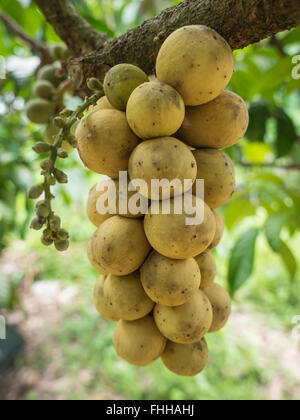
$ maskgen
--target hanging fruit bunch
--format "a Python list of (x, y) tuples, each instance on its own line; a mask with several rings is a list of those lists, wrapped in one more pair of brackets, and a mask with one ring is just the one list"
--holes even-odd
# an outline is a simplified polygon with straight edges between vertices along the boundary
[[(94, 289), (94, 302), (99, 313), (106, 319), (117, 322), (112, 342), (119, 356), (135, 366), (148, 366), (160, 357), (167, 368), (178, 375), (194, 376), (205, 369), (209, 356), (205, 335), (218, 331), (226, 325), (231, 312), (231, 300), (226, 290), (215, 283), (216, 263), (211, 251), (217, 247), (223, 236), (224, 224), (221, 216), (216, 209), (226, 204), (235, 192), (235, 175), (233, 161), (221, 150), (233, 145), (245, 135), (249, 120), (246, 103), (238, 96), (225, 90), (233, 74), (234, 62), (232, 50), (225, 40), (213, 30), (204, 26), (186, 26), (172, 33), (164, 42), (157, 57), (156, 76), (147, 76), (141, 69), (129, 64), (120, 64), (109, 70), (104, 81), (104, 92), (96, 79), (89, 80), (88, 85), (97, 92), (75, 113), (60, 117), (56, 124), (62, 127), (55, 140), (55, 147), (70, 139), (68, 131), (77, 119), (81, 118), (75, 134), (78, 151), (85, 166), (95, 173), (109, 176), (117, 194), (117, 204), (105, 214), (99, 211), (99, 203), (106, 192), (102, 181), (91, 189), (87, 204), (87, 215), (97, 229), (88, 243), (88, 256), (91, 264), (101, 276)], [(176, 212), (176, 202), (181, 201), (192, 188), (192, 208), (203, 208), (203, 221), (198, 224), (187, 224), (186, 219), (191, 215), (188, 211)], [(126, 170), (131, 187), (127, 192), (129, 202), (139, 194), (139, 211), (133, 212), (121, 204), (121, 180), (118, 175)], [(153, 192), (151, 187), (153, 180), (162, 181), (180, 180), (180, 187)], [(204, 180), (204, 198), (200, 195), (196, 184), (198, 180)], [(169, 200), (171, 207), (167, 215), (163, 210), (164, 203)], [(83, 111), (87, 109), (87, 115), (83, 117)]]
[(81, 159), (91, 171), (110, 176), (118, 188), (118, 173), (128, 170), (130, 180), (143, 179), (149, 187), (153, 179), (204, 180), (204, 204), (193, 188), (193, 203), (197, 206), (204, 205), (204, 220), (200, 225), (187, 226), (185, 222), (187, 215), (174, 213), (173, 197), (186, 191), (172, 191), (168, 198), (162, 194), (152, 197), (148, 189), (139, 188), (139, 193), (147, 199), (164, 200), (171, 197), (171, 214), (153, 214), (150, 206), (146, 215), (119, 214), (99, 214), (96, 204), (104, 190), (95, 186), (90, 192), (87, 207), (88, 218), (98, 228), (88, 244), (88, 255), (91, 263), (101, 276), (95, 287), (94, 299), (97, 310), (106, 319), (117, 322), (113, 342), (118, 355), (135, 366), (147, 366), (160, 357), (167, 368), (178, 375), (193, 376), (202, 371), (208, 363), (208, 351), (205, 334), (219, 331), (226, 323), (231, 313), (231, 302), (227, 291), (215, 283), (216, 263), (211, 251), (220, 243), (224, 228), (223, 217), (215, 210), (227, 203), (235, 192), (234, 164), (223, 149), (233, 145), (244, 136), (249, 122), (247, 107), (244, 101), (234, 93), (224, 90), (230, 81), (234, 68), (232, 49), (219, 34), (206, 26), (187, 26), (176, 31), (163, 43), (157, 58), (156, 69), (157, 77), (148, 78), (139, 68), (125, 64), (117, 65), (107, 73), (104, 83), (105, 95), (80, 123), (76, 133)]
[(51, 47), (53, 63), (45, 65), (38, 71), (37, 78), (33, 91), (36, 98), (29, 101), (26, 106), (26, 115), (31, 122), (44, 126), (44, 141), (38, 142), (33, 146), (33, 150), (39, 155), (47, 157), (40, 163), (43, 182), (31, 187), (28, 194), (29, 198), (37, 200), (35, 208), (36, 217), (31, 221), (31, 228), (35, 230), (44, 230), (40, 240), (46, 246), (54, 245), (58, 251), (66, 251), (69, 246), (69, 233), (61, 227), (61, 218), (52, 210), (52, 202), (55, 198), (50, 189), (58, 183), (63, 184), (68, 182), (68, 176), (56, 166), (58, 159), (66, 159), (76, 146), (75, 134), (76, 122), (83, 116), (84, 110), (97, 101), (104, 93), (101, 85), (92, 81), (92, 87), (100, 90), (74, 111), (64, 109), (64, 95), (71, 90), (70, 81), (66, 79), (61, 67), (61, 61), (67, 60), (73, 53), (63, 45), (55, 45)]

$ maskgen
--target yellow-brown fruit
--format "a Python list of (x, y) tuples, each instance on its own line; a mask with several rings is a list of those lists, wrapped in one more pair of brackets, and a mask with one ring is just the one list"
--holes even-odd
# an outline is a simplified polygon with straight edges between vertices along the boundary
[[(186, 191), (190, 190), (197, 176), (197, 168), (195, 159), (192, 153), (186, 145), (180, 141), (172, 137), (164, 137), (156, 139), (144, 141), (135, 148), (129, 160), (129, 175), (135, 186), (134, 179), (143, 179), (147, 184), (147, 188), (139, 188), (139, 192), (144, 196), (156, 200), (165, 199), (179, 195)], [(165, 190), (156, 188), (156, 192), (151, 190), (152, 180), (167, 180), (171, 182), (175, 179), (181, 181), (178, 186)], [(184, 180), (191, 180), (190, 184), (184, 182)]]
[(161, 358), (166, 367), (175, 374), (183, 376), (195, 376), (203, 371), (206, 367), (208, 363), (209, 359), (209, 354), (207, 345), (206, 341), (203, 337), (201, 340), (196, 343), (190, 344), (181, 344), (175, 343), (168, 341), (164, 352)]
[[(124, 217), (133, 218), (142, 218), (146, 212), (148, 207), (148, 200), (141, 196), (135, 191), (127, 191), (127, 209), (126, 213), (120, 213), (121, 211), (124, 212), (124, 210), (120, 208), (120, 198), (125, 200), (126, 196), (123, 196), (123, 190), (120, 191), (120, 183), (119, 179), (115, 180), (109, 180), (110, 183), (114, 184), (114, 188), (111, 190), (111, 194), (109, 193), (107, 184), (107, 180), (104, 180), (94, 186), (90, 191), (87, 203), (87, 214), (89, 219), (94, 225), (98, 227), (106, 220), (114, 215), (120, 215)], [(129, 205), (131, 198), (135, 195), (140, 196), (140, 203), (144, 209), (136, 214), (132, 214), (129, 209)], [(101, 214), (101, 210), (100, 213), (97, 208), (97, 204), (99, 199), (104, 193), (107, 198), (109, 199), (105, 200), (105, 207), (110, 211), (106, 214)], [(100, 191), (101, 184), (103, 184), (104, 191)], [(114, 193), (114, 192), (116, 192), (116, 198)], [(112, 204), (110, 207), (110, 202)]]
[(39, 124), (44, 124), (48, 122), (54, 115), (55, 108), (54, 104), (53, 104), (47, 100), (39, 98), (38, 99), (34, 99), (28, 102), (26, 106), (26, 113), (29, 120), (34, 123)]
[[(55, 141), (55, 136), (59, 133), (60, 129), (55, 125), (53, 121), (51, 121), (47, 126), (45, 132), (45, 139), (47, 143), (53, 145)], [(62, 144), (62, 148), (68, 152), (69, 153), (73, 152), (73, 148), (67, 141), (63, 141)], [(73, 130), (74, 133), (75, 126), (72, 126), (71, 131), (71, 135)]]
[(113, 216), (104, 222), (97, 230), (93, 237), (92, 244), (93, 253), (96, 260), (101, 266), (111, 274), (120, 276), (124, 276), (134, 272), (139, 269), (145, 260), (151, 249), (144, 232), (142, 220), (131, 219), (118, 216)]
[(202, 290), (208, 298), (212, 306), (213, 312), (213, 319), (212, 324), (209, 331), (211, 333), (216, 332), (222, 329), (226, 324), (230, 316), (231, 312), (231, 299), (228, 293), (224, 288), (217, 284), (214, 283)]
[(106, 75), (104, 81), (104, 90), (107, 98), (112, 105), (117, 109), (122, 110), (126, 110), (127, 103), (130, 96), (135, 89), (140, 85), (144, 83), (149, 81), (148, 77), (141, 69), (136, 66), (126, 63), (122, 63), (124, 64), (119, 64), (110, 69)]
[(95, 299), (97, 304), (96, 306), (99, 312), (105, 317), (105, 313), (111, 314), (114, 319), (111, 320), (117, 320), (121, 319), (131, 321), (143, 318), (151, 312), (154, 306), (154, 302), (152, 302), (145, 292), (141, 284), (139, 271), (127, 276), (120, 277), (109, 275), (104, 279), (103, 286), (98, 291), (98, 298)]
[(211, 326), (213, 314), (211, 305), (205, 294), (199, 289), (194, 294), (185, 304), (175, 307), (170, 307), (157, 304), (154, 309), (154, 319), (157, 326), (163, 336), (173, 342), (183, 344), (191, 344), (199, 341), (209, 330)]
[(235, 191), (236, 184), (235, 183), (235, 171), (233, 162), (227, 154), (221, 151), (214, 149), (200, 149), (193, 152), (195, 158), (197, 163), (197, 179), (204, 179), (204, 194), (205, 192), (204, 201), (212, 208), (217, 208), (226, 204), (232, 197)]
[(210, 251), (214, 249), (218, 246), (222, 239), (224, 231), (224, 221), (221, 215), (214, 209), (212, 209), (214, 215), (216, 220), (216, 233), (214, 238), (212, 242), (209, 246), (205, 252), (206, 252)]
[(184, 103), (178, 92), (170, 86), (157, 82), (149, 82), (141, 85), (135, 89), (129, 99), (126, 112), (129, 125), (135, 134), (142, 139), (151, 139), (159, 137), (165, 137), (172, 136), (180, 127), (184, 119), (185, 111)]
[(191, 106), (196, 106), (211, 101), (221, 94), (229, 82), (233, 73), (234, 65), (234, 60), (232, 50), (226, 41), (216, 32), (212, 29), (201, 25), (192, 25), (178, 29), (169, 36), (163, 44), (158, 54), (156, 66), (157, 75), (159, 80), (172, 86), (180, 93), (186, 105)]
[(249, 116), (247, 106), (241, 97), (229, 91), (225, 91), (211, 102), (198, 106), (186, 108), (185, 120), (178, 133), (178, 137), (186, 143), (197, 148), (213, 148), (220, 149), (227, 148), (235, 144), (245, 135), (249, 122)]
[(202, 224), (192, 225), (187, 225), (187, 218), (192, 217), (183, 211), (182, 214), (175, 214), (176, 204), (181, 198), (172, 199), (170, 205), (171, 209), (170, 214), (162, 214), (162, 209), (165, 202), (163, 201), (159, 203), (160, 207), (159, 214), (150, 214), (155, 211), (150, 207), (149, 212), (145, 217), (144, 225), (147, 238), (153, 248), (160, 254), (173, 259), (186, 259), (195, 257), (205, 251), (212, 241), (214, 237), (216, 229), (216, 224), (215, 219), (211, 210), (202, 200), (197, 197), (193, 196), (192, 201), (194, 206), (199, 209), (203, 204), (204, 208), (204, 218)]
[(90, 263), (95, 270), (100, 274), (104, 275), (108, 275), (109, 273), (109, 271), (104, 268), (99, 261), (99, 258), (96, 256), (94, 248), (95, 248), (95, 240), (93, 235), (89, 240), (88, 242), (87, 249), (87, 253)]
[(203, 253), (196, 257), (195, 258), (196, 261), (199, 267), (201, 274), (201, 283), (200, 288), (203, 289), (207, 287), (214, 282), (216, 275), (216, 264), (215, 259), (211, 253)]
[(144, 289), (151, 300), (157, 303), (168, 306), (178, 306), (186, 303), (199, 288), (200, 287), (201, 277), (199, 267), (194, 259), (178, 260), (170, 259), (161, 255), (154, 251), (148, 258), (141, 269), (141, 279)]
[(90, 106), (88, 112), (89, 114), (97, 111), (106, 109), (113, 110), (115, 109), (110, 103), (105, 95), (98, 100), (96, 104)]
[(107, 175), (116, 179), (119, 175), (119, 171), (127, 170), (129, 158), (133, 150), (138, 143), (138, 138), (132, 132), (129, 127), (124, 113), (116, 110), (101, 110), (90, 114), (81, 121), (76, 131), (76, 138), (78, 142), (78, 148), (80, 156), (85, 166), (96, 173)]
[(161, 356), (165, 348), (166, 340), (160, 333), (155, 324), (152, 317), (148, 316), (147, 317), (134, 321), (119, 321), (114, 332), (113, 343), (116, 351), (118, 355), (129, 363), (138, 366), (146, 366), (151, 364)]
[(97, 211), (97, 202), (99, 198), (104, 192), (97, 191), (97, 184), (90, 190), (89, 194), (86, 207), (87, 215), (90, 221), (97, 227), (98, 227), (106, 220), (113, 216), (110, 214), (102, 214)]
[[(127, 210), (125, 214), (123, 212), (121, 215), (121, 204), (120, 200), (122, 201), (126, 199), (126, 198), (123, 194), (123, 193), (122, 189), (120, 192), (120, 180), (118, 179), (114, 181), (116, 186), (117, 197), (116, 204), (116, 213), (121, 216), (135, 219), (139, 218), (143, 218), (147, 211), (149, 204), (147, 199), (139, 194), (137, 191), (127, 191)], [(129, 210), (130, 202), (130, 201), (134, 195), (137, 199), (138, 203), (137, 204), (141, 206), (141, 211), (140, 211), (136, 214), (131, 213), (130, 208)], [(130, 183), (129, 179), (127, 182)], [(136, 197), (140, 197), (140, 199), (139, 199)]]
[(93, 298), (94, 302), (94, 304), (97, 310), (105, 319), (110, 320), (115, 322), (119, 321), (120, 318), (116, 316), (110, 304), (107, 300), (105, 296), (105, 283), (106, 277), (102, 276), (95, 285), (94, 290)]

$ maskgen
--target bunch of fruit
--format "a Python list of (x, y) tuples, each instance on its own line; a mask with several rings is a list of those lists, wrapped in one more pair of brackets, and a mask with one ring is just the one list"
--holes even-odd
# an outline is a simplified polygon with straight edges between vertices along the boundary
[[(44, 193), (44, 197), (37, 202), (35, 208), (35, 217), (31, 223), (31, 228), (37, 230), (44, 229), (41, 239), (42, 243), (47, 246), (54, 244), (58, 251), (65, 251), (69, 245), (69, 235), (67, 231), (61, 228), (61, 220), (58, 215), (53, 212), (51, 208), (51, 201), (54, 197), (50, 190), (50, 186), (54, 186), (57, 182), (63, 184), (68, 181), (67, 175), (55, 166), (56, 158), (66, 159), (75, 145), (75, 126), (72, 126), (73, 134), (62, 140), (57, 137), (60, 131), (65, 124), (64, 115), (64, 96), (70, 85), (65, 76), (62, 75), (61, 68), (59, 60), (65, 60), (73, 54), (63, 45), (53, 45), (51, 49), (54, 62), (41, 67), (37, 75), (37, 80), (34, 86), (35, 99), (29, 101), (26, 106), (26, 113), (29, 120), (36, 124), (45, 125), (44, 141), (35, 143), (33, 149), (38, 155), (50, 154), (49, 158), (42, 161), (40, 165), (45, 182), (31, 187), (28, 195), (30, 199), (39, 199)], [(67, 111), (67, 116), (72, 112)]]
[[(137, 188), (144, 206), (149, 203), (147, 214), (142, 210), (136, 214), (119, 212), (119, 201), (116, 207), (116, 214), (99, 214), (96, 204), (104, 192), (95, 186), (90, 192), (87, 205), (87, 216), (98, 229), (88, 243), (88, 256), (93, 267), (102, 275), (95, 286), (94, 297), (96, 308), (104, 318), (117, 322), (113, 340), (117, 354), (130, 363), (139, 366), (149, 365), (160, 357), (167, 368), (178, 375), (193, 376), (202, 371), (208, 363), (208, 350), (204, 335), (221, 330), (226, 323), (231, 313), (231, 300), (225, 289), (215, 283), (216, 263), (211, 251), (220, 243), (224, 228), (222, 217), (215, 209), (227, 204), (235, 190), (235, 177), (233, 161), (221, 149), (231, 146), (245, 135), (249, 119), (246, 104), (238, 95), (224, 90), (230, 81), (234, 68), (232, 49), (219, 34), (206, 26), (188, 26), (175, 31), (163, 44), (157, 57), (156, 70), (157, 77), (151, 77), (151, 82), (143, 71), (134, 66), (126, 64), (117, 65), (108, 72), (104, 81), (105, 96), (89, 109), (88, 115), (81, 120), (76, 132), (79, 153), (86, 167), (97, 173), (107, 175), (113, 179), (118, 193), (119, 189), (119, 171), (128, 171), (130, 180), (143, 179), (149, 187), (153, 179), (204, 180), (205, 202), (197, 195), (197, 190), (193, 188), (193, 206), (204, 208), (204, 219), (200, 225), (186, 225), (187, 213), (177, 214), (174, 202), (186, 192), (184, 186), (181, 190), (171, 189), (168, 197), (163, 192), (153, 197), (150, 189)], [(170, 214), (151, 211), (158, 200), (161, 211), (163, 200), (171, 199)], [(128, 190), (129, 197), (136, 193)]]

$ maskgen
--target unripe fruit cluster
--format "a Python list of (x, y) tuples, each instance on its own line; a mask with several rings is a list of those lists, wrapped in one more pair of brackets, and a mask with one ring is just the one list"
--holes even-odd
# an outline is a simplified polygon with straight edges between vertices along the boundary
[(234, 63), (232, 51), (224, 39), (212, 29), (204, 26), (189, 26), (177, 30), (164, 42), (158, 55), (156, 68), (157, 78), (149, 82), (143, 71), (133, 66), (122, 64), (109, 71), (104, 82), (105, 96), (93, 107), (79, 125), (76, 134), (80, 156), (86, 167), (97, 173), (111, 176), (119, 190), (118, 172), (128, 170), (130, 180), (144, 179), (149, 187), (153, 179), (183, 180), (190, 179), (194, 184), (197, 179), (204, 179), (205, 191), (204, 202), (197, 195), (197, 189), (193, 188), (193, 205), (204, 207), (204, 221), (196, 226), (186, 224), (187, 214), (176, 214), (174, 203), (186, 190), (172, 190), (168, 197), (161, 193), (154, 197), (148, 190), (138, 189), (144, 203), (150, 199), (159, 201), (161, 208), (163, 200), (171, 199), (171, 214), (155, 214), (150, 206), (146, 215), (119, 214), (119, 203), (116, 214), (101, 215), (97, 210), (97, 202), (103, 192), (95, 186), (90, 192), (87, 205), (88, 218), (98, 228), (88, 244), (88, 254), (91, 264), (102, 276), (94, 288), (94, 299), (97, 310), (106, 319), (118, 322), (113, 340), (117, 353), (129, 363), (139, 366), (149, 365), (160, 357), (167, 368), (178, 375), (193, 376), (202, 371), (208, 363), (208, 350), (204, 335), (221, 330), (226, 323), (231, 313), (231, 300), (225, 289), (214, 283), (216, 275), (216, 262), (211, 252), (220, 242), (225, 228), (222, 218), (216, 209), (227, 203), (235, 191), (235, 176), (233, 163), (227, 154), (220, 150), (236, 143), (245, 133), (248, 123), (247, 106), (241, 98), (225, 89), (233, 73)]
[[(64, 85), (65, 78), (60, 75), (60, 64), (56, 61), (52, 64), (47, 64), (40, 69), (37, 76), (37, 80), (34, 86), (34, 93), (37, 98), (28, 102), (26, 108), (26, 113), (29, 120), (35, 124), (46, 125), (45, 134), (45, 141), (36, 143), (32, 148), (37, 154), (42, 155), (48, 153), (50, 157), (40, 162), (41, 173), (44, 177), (44, 183), (31, 187), (28, 194), (29, 199), (38, 199), (44, 192), (45, 198), (36, 203), (35, 210), (36, 216), (32, 221), (30, 227), (36, 230), (40, 230), (44, 228), (41, 241), (45, 246), (49, 246), (53, 244), (58, 251), (64, 251), (68, 249), (69, 245), (69, 235), (67, 231), (61, 228), (61, 219), (51, 210), (51, 201), (54, 197), (50, 191), (50, 187), (58, 183), (67, 183), (68, 179), (66, 174), (55, 167), (56, 157), (63, 159), (68, 158), (68, 153), (73, 150), (71, 143), (72, 138), (64, 138), (56, 144), (57, 135), (66, 123), (66, 118), (72, 111), (64, 111), (62, 116), (64, 94), (65, 90)], [(72, 54), (64, 45), (55, 45), (50, 48), (53, 56), (53, 60), (66, 60)]]

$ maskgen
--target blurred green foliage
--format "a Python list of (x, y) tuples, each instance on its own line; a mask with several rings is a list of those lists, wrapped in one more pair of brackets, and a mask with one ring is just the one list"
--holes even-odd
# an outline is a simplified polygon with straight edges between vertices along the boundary
[[(292, 238), (297, 238), (300, 222), (299, 216), (300, 204), (300, 134), (300, 80), (292, 79), (292, 57), (300, 52), (300, 27), (291, 31), (278, 34), (276, 39), (268, 40), (235, 52), (236, 70), (229, 87), (244, 98), (249, 106), (251, 121), (246, 137), (237, 145), (227, 150), (237, 165), (238, 189), (232, 200), (222, 211), (230, 240), (226, 250), (221, 246), (219, 250), (227, 261), (227, 280), (232, 296), (243, 286), (253, 273), (257, 256), (257, 242), (264, 237), (272, 253), (281, 259), (292, 282), (298, 273), (297, 254), (299, 250)], [(43, 137), (43, 129), (29, 123), (23, 114), (24, 103), (31, 97), (35, 71), (39, 60), (31, 58), (35, 55), (0, 23), (0, 54), (6, 58), (9, 72), (6, 80), (0, 82), (1, 95), (0, 102), (1, 123), (0, 128), (0, 252), (17, 236), (22, 239), (26, 234), (29, 220), (32, 215), (32, 206), (26, 198), (25, 191), (33, 181), (38, 181), (38, 165), (31, 150), (33, 143)], [(161, 9), (178, 3), (178, 1), (134, 0), (72, 0), (78, 11), (97, 29), (108, 33), (111, 37), (119, 35), (158, 13)], [(16, 20), (29, 35), (47, 43), (58, 43), (59, 39), (31, 0), (3, 0), (0, 9)], [(70, 223), (69, 212), (74, 200), (78, 199), (78, 190), (91, 184), (92, 174), (81, 167), (75, 154), (64, 166), (77, 181), (64, 188), (59, 187), (57, 191), (64, 203), (64, 212)], [(78, 226), (69, 226), (75, 233), (73, 240), (77, 241)], [(5, 306), (12, 306), (11, 298)]]

